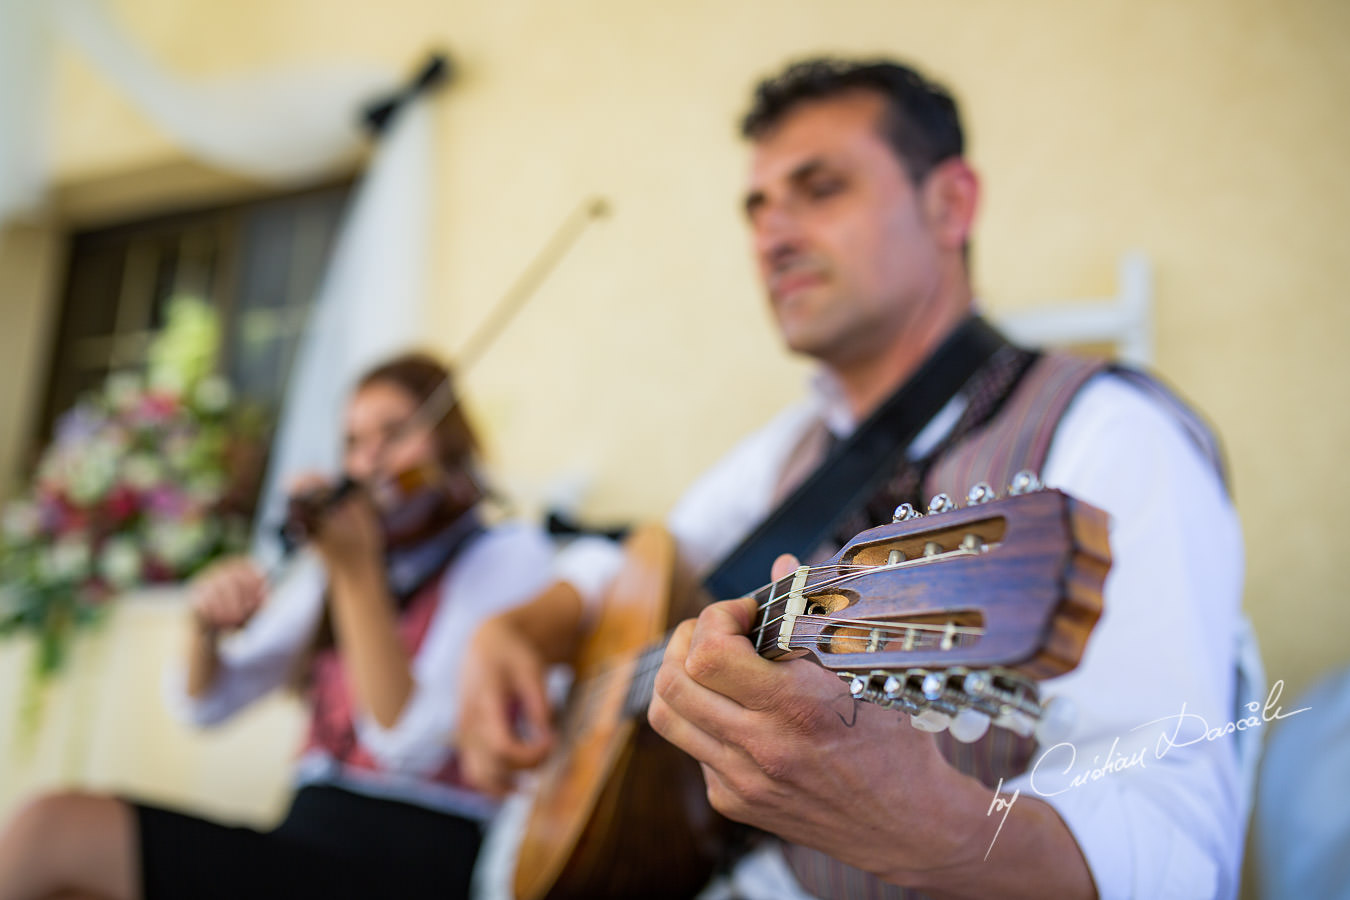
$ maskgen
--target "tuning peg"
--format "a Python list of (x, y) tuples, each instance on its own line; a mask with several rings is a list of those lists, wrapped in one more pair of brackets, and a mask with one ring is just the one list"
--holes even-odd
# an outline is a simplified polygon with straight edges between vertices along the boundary
[(971, 487), (966, 498), (968, 506), (980, 505), (996, 499), (996, 495), (992, 487), (987, 482), (980, 482)]
[(948, 728), (951, 723), (950, 717), (933, 709), (926, 709), (921, 712), (911, 716), (911, 722), (914, 728), (925, 732), (938, 733)]
[(955, 506), (950, 497), (944, 493), (939, 493), (930, 500), (928, 507), (928, 514), (938, 514), (952, 510)]
[(929, 672), (923, 678), (921, 688), (924, 697), (931, 701), (938, 700), (942, 696), (945, 685), (945, 679), (942, 674), (935, 672)]
[(912, 519), (922, 517), (923, 513), (915, 510), (911, 503), (905, 502), (896, 507), (893, 513), (892, 523), (898, 523)]
[(990, 717), (986, 714), (975, 709), (966, 708), (959, 711), (949, 724), (949, 731), (956, 740), (962, 743), (972, 743), (982, 737), (988, 730), (990, 726)]
[(1011, 708), (1007, 708), (992, 722), (995, 726), (1011, 731), (1022, 737), (1031, 737), (1035, 729), (1035, 720), (1024, 712)]
[(886, 708), (899, 709), (912, 714), (919, 712), (921, 708), (915, 697), (911, 697), (906, 690), (906, 678), (892, 674), (888, 674), (881, 687), (883, 704)]
[(973, 696), (983, 696), (989, 692), (991, 685), (990, 677), (984, 671), (973, 671), (963, 676), (962, 687), (964, 692)]
[(863, 698), (869, 686), (869, 680), (866, 676), (860, 675), (854, 675), (851, 679), (849, 686), (850, 694), (854, 697)]
[(1028, 470), (1021, 470), (1014, 476), (1008, 492), (1012, 495), (1022, 495), (1041, 490), (1043, 485), (1036, 474)]
[(1063, 741), (1070, 733), (1077, 717), (1076, 707), (1071, 699), (1061, 696), (1051, 697), (1043, 706), (1041, 714), (1034, 731), (1036, 738), (1041, 745), (1052, 745)]

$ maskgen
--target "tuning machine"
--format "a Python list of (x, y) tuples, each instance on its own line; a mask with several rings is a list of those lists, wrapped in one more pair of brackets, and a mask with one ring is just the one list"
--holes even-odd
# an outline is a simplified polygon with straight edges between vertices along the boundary
[(996, 499), (996, 494), (992, 487), (986, 482), (979, 482), (971, 487), (967, 494), (966, 501), (968, 506), (975, 506), (990, 502)]
[(1036, 684), (1010, 669), (970, 670), (962, 666), (936, 670), (913, 668), (900, 671), (876, 670), (864, 673), (839, 672), (852, 697), (911, 715), (915, 728), (928, 731), (949, 730), (958, 741), (968, 743), (981, 737), (991, 724), (1028, 738), (1033, 732), (1042, 743), (1054, 743), (1067, 733), (1074, 720), (1074, 710), (1071, 704), (1058, 699), (1043, 706), (1039, 700)]
[(923, 516), (923, 513), (915, 509), (912, 504), (905, 502), (896, 507), (893, 513), (892, 523), (896, 524)]
[(1022, 470), (1013, 476), (1009, 489), (1009, 494), (1015, 496), (1027, 494), (1042, 490), (1044, 486), (1038, 476), (1029, 470)]
[(1043, 710), (1035, 683), (1010, 670), (996, 669), (969, 671), (963, 675), (962, 689), (969, 698), (970, 707), (990, 715), (995, 726), (1010, 730), (1022, 736), (1030, 736), (1041, 718)]
[(939, 514), (950, 511), (956, 507), (950, 496), (945, 493), (939, 493), (932, 498), (928, 505), (928, 514), (931, 515)]

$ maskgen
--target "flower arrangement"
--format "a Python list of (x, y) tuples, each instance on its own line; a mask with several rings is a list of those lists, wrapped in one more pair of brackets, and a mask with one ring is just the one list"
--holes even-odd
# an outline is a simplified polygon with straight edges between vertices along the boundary
[(187, 297), (170, 303), (166, 326), (152, 345), (145, 374), (111, 374), (100, 391), (82, 398), (57, 424), (53, 441), (41, 457), (29, 492), (5, 508), (0, 536), (0, 634), (27, 631), (38, 636), (37, 673), (45, 677), (60, 668), (73, 629), (95, 620), (112, 597), (137, 587), (183, 581), (217, 556), (242, 548), (248, 531), (247, 504), (239, 503), (230, 476), (235, 437), (230, 387), (214, 373), (220, 331), (214, 312), (205, 302)]

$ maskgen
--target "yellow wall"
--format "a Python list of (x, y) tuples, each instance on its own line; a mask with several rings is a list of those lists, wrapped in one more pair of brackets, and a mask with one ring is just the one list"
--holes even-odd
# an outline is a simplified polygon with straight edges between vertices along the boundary
[[(563, 473), (593, 477), (584, 512), (597, 519), (656, 516), (703, 466), (799, 390), (805, 368), (781, 355), (763, 310), (736, 209), (744, 155), (732, 125), (752, 81), (792, 56), (820, 50), (887, 52), (911, 58), (953, 86), (964, 103), (973, 159), (984, 175), (985, 207), (975, 257), (978, 282), (992, 310), (1112, 291), (1118, 254), (1139, 247), (1155, 263), (1159, 369), (1211, 416), (1226, 439), (1248, 543), (1248, 605), (1263, 642), (1269, 673), (1297, 690), (1330, 665), (1350, 661), (1350, 576), (1339, 558), (1339, 500), (1350, 492), (1350, 469), (1336, 463), (1350, 436), (1344, 400), (1350, 365), (1339, 344), (1350, 331), (1350, 254), (1336, 251), (1350, 233), (1350, 6), (1336, 0), (1273, 3), (1248, 0), (918, 3), (905, 0), (621, 2), (617, 0), (357, 3), (259, 0), (121, 0), (114, 5), (155, 55), (186, 76), (228, 75), (270, 65), (358, 60), (411, 68), (428, 47), (447, 46), (461, 69), (441, 101), (434, 336), (451, 352), (569, 212), (594, 192), (610, 198), (615, 215), (591, 228), (468, 383), (503, 477), (530, 502)], [(69, 54), (60, 68), (57, 172), (73, 188), (173, 162), (177, 151)]]
[(26, 221), (0, 229), (0, 322), (0, 360), (4, 361), (5, 378), (0, 379), (0, 503), (13, 487), (6, 476), (31, 464), (28, 436), (32, 433), (40, 399), (35, 386), (43, 383), (48, 375), (50, 334), (55, 324), (53, 305), (65, 253), (60, 228), (46, 222)]

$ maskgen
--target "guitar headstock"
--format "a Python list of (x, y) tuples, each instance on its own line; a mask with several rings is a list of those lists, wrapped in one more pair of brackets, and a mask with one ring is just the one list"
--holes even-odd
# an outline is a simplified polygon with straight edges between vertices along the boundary
[(917, 714), (930, 710), (950, 716), (971, 708), (1006, 722), (1040, 717), (1035, 682), (1075, 668), (1101, 611), (1101, 589), (1110, 564), (1105, 513), (1057, 490), (1043, 488), (1030, 473), (1020, 473), (1002, 499), (985, 483), (972, 488), (963, 507), (939, 494), (922, 513), (905, 504), (897, 509), (892, 522), (860, 533), (823, 565), (804, 567), (760, 592), (761, 614), (752, 636), (760, 653), (770, 659), (806, 655), (845, 678), (856, 697)]

